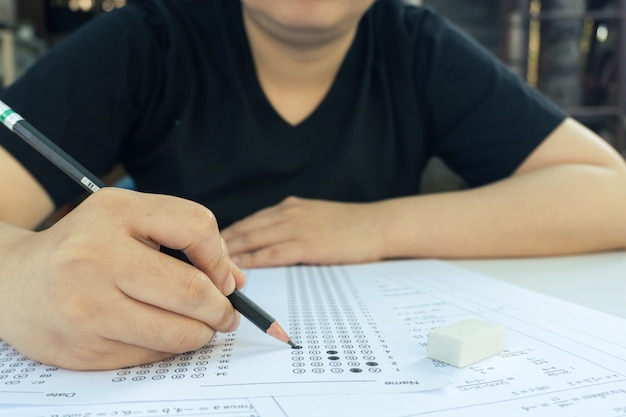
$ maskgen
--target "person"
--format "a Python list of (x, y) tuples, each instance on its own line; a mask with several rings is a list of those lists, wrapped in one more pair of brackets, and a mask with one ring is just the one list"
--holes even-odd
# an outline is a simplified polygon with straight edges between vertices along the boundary
[[(32, 359), (72, 369), (107, 369), (153, 361), (202, 346), (216, 331), (231, 332), (241, 320), (224, 296), (246, 283), (241, 268), (299, 264), (362, 263), (394, 258), (457, 258), (558, 255), (624, 248), (626, 233), (622, 215), (626, 210), (626, 167), (618, 152), (527, 85), (435, 11), (394, 0), (131, 0), (125, 7), (93, 20), (52, 50), (2, 94), (0, 98), (95, 174), (103, 176), (120, 163), (134, 180), (138, 191), (103, 188), (49, 228), (33, 231), (54, 209), (81, 195), (80, 187), (7, 130), (0, 134), (0, 232), (0, 337)], [(419, 194), (424, 165), (437, 155), (469, 184), (467, 189), (430, 194)], [(191, 265), (162, 252), (161, 247), (183, 251)]]

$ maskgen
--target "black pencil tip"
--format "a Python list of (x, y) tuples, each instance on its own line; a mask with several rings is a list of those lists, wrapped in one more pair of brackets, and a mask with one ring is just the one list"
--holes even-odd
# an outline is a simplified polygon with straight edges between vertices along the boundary
[(297, 345), (293, 342), (290, 339), (287, 343), (290, 345), (292, 349), (302, 349), (302, 346)]

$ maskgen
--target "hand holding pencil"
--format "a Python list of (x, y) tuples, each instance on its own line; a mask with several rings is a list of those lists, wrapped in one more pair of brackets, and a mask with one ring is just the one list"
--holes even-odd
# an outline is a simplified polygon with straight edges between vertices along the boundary
[[(295, 347), (283, 329), (267, 314), (236, 289), (243, 286), (245, 277), (230, 261), (214, 217), (208, 209), (195, 203), (178, 198), (103, 187), (101, 182), (8, 107), (0, 101), (0, 120), (7, 126), (93, 194), (78, 207), (49, 229), (36, 234), (27, 234), (17, 239), (12, 249), (28, 259), (36, 259), (35, 267), (24, 270), (18, 265), (7, 265), (16, 271), (10, 283), (2, 283), (3, 290), (8, 284), (10, 297), (0, 298), (1, 316), (12, 318), (0, 324), (1, 337), (24, 354), (42, 362), (75, 369), (107, 369), (149, 362), (198, 348), (208, 341), (216, 331), (229, 332), (237, 327), (240, 319), (233, 306), (269, 334)], [(183, 251), (194, 264), (190, 265), (158, 251), (160, 245)]]
[[(72, 369), (109, 369), (151, 362), (202, 347), (217, 331), (229, 332), (237, 328), (240, 318), (224, 294), (244, 284), (244, 276), (233, 269), (221, 242), (214, 219), (206, 209), (188, 201), (172, 197), (138, 193), (119, 189), (105, 188), (89, 198), (49, 229), (17, 237), (12, 247), (12, 258), (21, 259), (21, 265), (12, 265), (11, 280), (2, 283), (3, 292), (0, 296), (1, 316), (10, 320), (2, 320), (2, 338), (22, 353), (41, 362)], [(196, 266), (191, 265), (157, 251), (160, 244), (183, 250)]]

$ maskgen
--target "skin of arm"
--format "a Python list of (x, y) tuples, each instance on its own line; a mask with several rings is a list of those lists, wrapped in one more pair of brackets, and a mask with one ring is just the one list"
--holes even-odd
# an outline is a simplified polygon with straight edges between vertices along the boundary
[(363, 204), (330, 202), (289, 198), (277, 205), (254, 214), (224, 230), (222, 234), (228, 245), (232, 259), (241, 267), (261, 267), (290, 264), (369, 262), (392, 258), (471, 258), (549, 256), (616, 249), (626, 247), (626, 225), (622, 218), (626, 208), (626, 164), (613, 148), (592, 132), (572, 119), (566, 119), (531, 154), (509, 178), (475, 189), (401, 198)]
[[(21, 165), (0, 148), (0, 177), (14, 180), (0, 182), (0, 193), (18, 198), (3, 199), (0, 205), (0, 270), (0, 337), (22, 353), (40, 362), (72, 369), (110, 369), (150, 362), (201, 347), (218, 331), (233, 331), (241, 320), (225, 296), (244, 284), (246, 278), (230, 261), (213, 214), (203, 206), (178, 198), (107, 188), (98, 191), (49, 229), (39, 232), (27, 230), (39, 223), (53, 209), (51, 199)], [(160, 245), (182, 250), (195, 265), (190, 265), (158, 251)]]

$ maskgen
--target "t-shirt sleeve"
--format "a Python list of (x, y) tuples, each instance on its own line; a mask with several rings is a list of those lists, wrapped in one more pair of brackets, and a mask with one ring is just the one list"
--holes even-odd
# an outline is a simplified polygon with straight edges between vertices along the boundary
[[(124, 138), (134, 129), (134, 123), (141, 110), (151, 74), (157, 71), (158, 65), (150, 65), (149, 46), (151, 42), (142, 28), (140, 19), (129, 8), (123, 12), (112, 12), (97, 19), (84, 26), (44, 56), (17, 81), (0, 94), (0, 99), (97, 176), (102, 176), (108, 173), (119, 160)], [(23, 164), (48, 192), (57, 206), (64, 204), (81, 194), (83, 190), (50, 162), (46, 160), (18, 137), (6, 129), (1, 129), (0, 134), (0, 145), (6, 149)]]
[(432, 152), (442, 158), (451, 169), (464, 178), (469, 186), (480, 186), (509, 176), (525, 159), (566, 117), (565, 113), (535, 89), (531, 87), (482, 47), (444, 19), (433, 13), (427, 20), (421, 44), (416, 50), (417, 62), (422, 63), (423, 73), (419, 73), (428, 105), (429, 135), (432, 139)]

